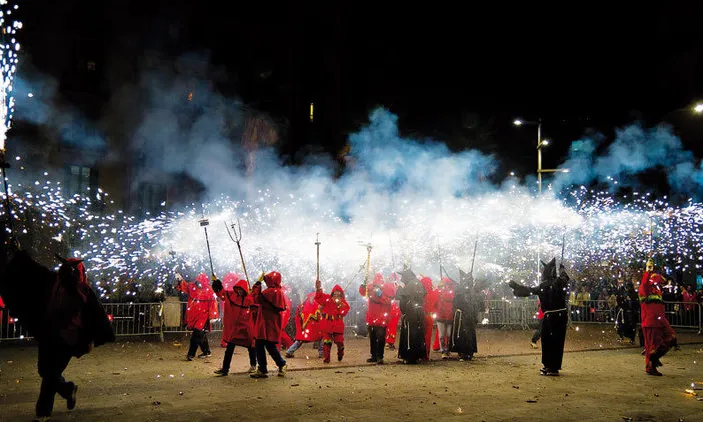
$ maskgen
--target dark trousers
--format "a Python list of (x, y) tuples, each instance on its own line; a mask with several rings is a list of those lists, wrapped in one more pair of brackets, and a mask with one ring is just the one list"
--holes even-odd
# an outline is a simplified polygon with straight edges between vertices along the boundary
[(368, 326), (368, 330), (370, 342), (370, 353), (372, 358), (378, 360), (382, 360), (384, 356), (384, 352), (386, 332), (386, 326)]
[[(225, 352), (222, 365), (222, 370), (229, 371), (230, 366), (232, 357), (234, 353), (235, 348), (235, 344), (227, 342), (227, 346)], [(254, 347), (248, 347), (247, 349), (249, 354), (250, 366), (256, 366), (256, 352)]]
[(199, 346), (203, 353), (210, 353), (209, 343), (205, 331), (197, 329), (193, 329), (192, 335), (190, 341), (190, 345), (188, 353), (189, 356), (194, 357), (197, 350)]
[(267, 362), (266, 351), (269, 354), (279, 368), (285, 366), (286, 362), (281, 356), (280, 351), (278, 347), (278, 343), (264, 340), (257, 339), (255, 343), (256, 347), (256, 360), (258, 364), (259, 371), (265, 374), (268, 372), (267, 367)]
[(71, 352), (64, 347), (55, 345), (39, 345), (38, 372), (42, 379), (41, 387), (39, 396), (36, 406), (36, 414), (38, 417), (47, 416), (51, 416), (53, 408), (55, 396), (57, 393), (66, 400), (72, 395), (75, 384), (72, 382), (67, 382), (62, 375), (72, 357)]
[(532, 343), (536, 343), (541, 337), (542, 330), (543, 324), (543, 320), (539, 318), (538, 322), (538, 326), (532, 337), (531, 341)]

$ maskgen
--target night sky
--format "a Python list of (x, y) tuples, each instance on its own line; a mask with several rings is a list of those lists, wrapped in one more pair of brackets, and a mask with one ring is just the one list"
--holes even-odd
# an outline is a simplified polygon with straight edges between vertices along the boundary
[[(703, 98), (703, 30), (699, 20), (702, 8), (695, 0), (653, 5), (639, 3), (618, 9), (610, 3), (566, 3), (562, 6), (460, 4), (452, 7), (429, 3), (353, 2), (344, 7), (333, 2), (275, 2), (227, 3), (180, 1), (33, 1), (23, 5), (22, 15), (25, 26), (20, 38), (37, 69), (60, 79), (63, 92), (89, 90), (105, 101), (118, 89), (122, 75), (114, 71), (116, 61), (138, 61), (145, 51), (157, 50), (175, 58), (186, 52), (210, 52), (213, 64), (226, 67), (228, 78), (219, 82), (220, 90), (240, 97), (251, 106), (290, 122), (281, 151), (289, 155), (309, 143), (335, 154), (344, 145), (347, 134), (362, 125), (373, 107), (382, 105), (399, 115), (402, 133), (445, 140), (454, 149), (476, 147), (496, 154), (508, 163), (528, 169), (533, 166), (535, 129), (512, 127), (512, 118), (544, 119), (545, 135), (556, 141), (544, 160), (556, 165), (573, 141), (591, 127), (610, 135), (615, 127), (640, 119), (650, 124), (663, 120), (672, 122), (686, 145), (703, 156), (703, 120), (697, 121), (686, 112), (669, 113)], [(98, 80), (87, 86), (74, 69), (82, 59), (98, 62)], [(467, 134), (462, 127), (462, 116), (469, 116), (479, 128)], [(316, 127), (308, 125), (308, 102), (316, 102)], [(476, 135), (488, 131), (488, 140)]]

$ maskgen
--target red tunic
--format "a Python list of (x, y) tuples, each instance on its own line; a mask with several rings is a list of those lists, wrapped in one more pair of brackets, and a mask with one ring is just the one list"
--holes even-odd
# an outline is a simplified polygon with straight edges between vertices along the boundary
[(452, 321), (454, 316), (453, 302), (454, 296), (454, 284), (451, 279), (445, 277), (442, 279), (442, 283), (438, 290), (437, 316), (437, 320), (444, 321)]
[(342, 298), (334, 298), (329, 294), (325, 294), (321, 289), (317, 291), (315, 298), (317, 302), (321, 305), (321, 309), (320, 332), (334, 334), (344, 333), (345, 328), (343, 318), (351, 309), (344, 296), (344, 292), (341, 286), (335, 285), (331, 292), (341, 292)]
[(397, 300), (393, 300), (391, 303), (390, 319), (387, 327), (386, 334), (386, 343), (391, 344), (395, 344), (396, 335), (399, 322), (401, 315), (400, 309)]
[[(374, 278), (373, 283), (369, 286), (368, 307), (366, 318), (367, 325), (384, 327), (388, 324), (390, 317), (390, 305), (391, 301), (395, 295), (395, 287), (389, 283), (385, 283), (382, 276), (379, 272)], [(361, 285), (359, 289), (360, 295), (365, 296), (367, 292), (366, 285)]]
[[(241, 288), (245, 296), (241, 296), (232, 290), (221, 290), (217, 295), (223, 302), (223, 328), (222, 337), (223, 341), (237, 345), (247, 347), (251, 345), (252, 340), (253, 322), (251, 308), (253, 304), (253, 298), (248, 293), (247, 281), (241, 278), (235, 282), (227, 279), (230, 274), (224, 276), (223, 286), (227, 280), (229, 286)], [(231, 276), (237, 277), (233, 273)]]
[(281, 335), (283, 319), (283, 313), (286, 309), (286, 305), (280, 282), (280, 274), (276, 272), (267, 273), (264, 278), (267, 288), (262, 291), (260, 283), (256, 283), (252, 289), (252, 294), (255, 302), (259, 307), (254, 329), (254, 337), (258, 340), (263, 340), (275, 343), (279, 343)]
[(308, 342), (317, 341), (321, 339), (321, 333), (319, 325), (320, 315), (320, 306), (315, 299), (316, 293), (309, 293), (304, 302), (299, 305), (296, 312), (296, 333), (295, 340), (299, 341)]
[(665, 307), (663, 303), (662, 292), (660, 286), (663, 282), (661, 276), (655, 273), (651, 273), (644, 271), (643, 278), (638, 290), (638, 294), (641, 305), (641, 317), (642, 327), (667, 327), (667, 323), (665, 313)]
[(201, 283), (199, 288), (195, 282), (188, 282), (183, 280), (175, 287), (180, 291), (188, 295), (188, 302), (186, 311), (185, 320), (188, 329), (194, 329), (203, 330), (208, 326), (209, 320), (218, 318), (217, 302), (208, 278), (206, 274), (202, 273), (196, 277), (196, 282)]

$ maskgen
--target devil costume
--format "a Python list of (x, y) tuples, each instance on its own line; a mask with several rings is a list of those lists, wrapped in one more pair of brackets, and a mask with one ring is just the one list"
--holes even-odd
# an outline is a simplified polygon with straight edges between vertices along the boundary
[(450, 350), (459, 354), (460, 359), (467, 360), (471, 360), (474, 354), (477, 353), (477, 345), (476, 328), (478, 320), (478, 314), (480, 309), (479, 298), (472, 276), (460, 270), (460, 284), (455, 287), (453, 303), (454, 311)]
[(426, 358), (427, 350), (425, 336), (425, 321), (424, 302), (427, 291), (423, 285), (411, 270), (406, 270), (401, 273), (401, 281), (402, 287), (398, 289), (396, 297), (399, 301), (399, 305), (402, 315), (401, 319), (400, 336), (398, 348), (398, 357), (407, 363), (415, 363), (420, 359)]
[(36, 417), (45, 419), (51, 417), (56, 393), (66, 400), (69, 411), (75, 407), (77, 387), (74, 383), (64, 379), (63, 372), (73, 357), (80, 357), (90, 352), (93, 347), (114, 341), (114, 333), (108, 318), (97, 296), (88, 282), (82, 260), (73, 258), (65, 259), (58, 257), (62, 263), (57, 274), (33, 260), (27, 252), (19, 250), (14, 253), (1, 278), (0, 291), (13, 315), (19, 317), (24, 327), (32, 334), (39, 345), (38, 371), (42, 379), (40, 393), (36, 406)]
[(565, 271), (563, 263), (560, 267), (559, 275), (557, 278), (556, 261), (554, 257), (548, 264), (543, 264), (542, 283), (536, 287), (525, 287), (513, 281), (509, 283), (515, 296), (526, 297), (535, 294), (539, 296), (541, 309), (544, 313), (541, 342), (542, 350), (542, 362), (544, 367), (540, 371), (540, 375), (558, 376), (562, 365), (563, 353), (568, 317), (567, 312), (566, 293), (568, 286), (569, 278)]

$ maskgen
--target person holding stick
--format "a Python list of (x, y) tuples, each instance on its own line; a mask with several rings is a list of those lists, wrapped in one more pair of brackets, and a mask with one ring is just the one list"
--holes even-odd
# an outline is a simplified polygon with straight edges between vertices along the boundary
[(345, 298), (344, 292), (340, 285), (335, 285), (332, 290), (332, 294), (325, 294), (322, 289), (320, 280), (316, 280), (316, 294), (315, 299), (321, 306), (321, 311), (320, 330), (322, 334), (323, 350), (323, 363), (330, 363), (331, 348), (333, 341), (337, 346), (337, 357), (338, 361), (342, 361), (344, 354), (344, 323), (343, 318), (349, 312), (350, 307)]
[(385, 283), (381, 273), (377, 273), (374, 277), (373, 281), (371, 285), (362, 284), (359, 288), (359, 295), (368, 297), (368, 306), (366, 318), (370, 342), (370, 351), (371, 355), (367, 362), (372, 363), (383, 364), (386, 330), (390, 317), (390, 311), (391, 301), (395, 295), (395, 289), (393, 285), (389, 283)]
[(663, 376), (656, 368), (662, 365), (660, 359), (668, 352), (675, 340), (675, 334), (666, 317), (661, 288), (664, 283), (663, 277), (654, 272), (654, 261), (650, 258), (647, 262), (645, 271), (638, 292), (641, 308), (641, 323), (644, 336), (645, 356), (645, 370), (648, 375), (657, 376)]
[[(275, 271), (262, 275), (252, 288), (252, 295), (255, 303), (259, 305), (258, 313), (254, 330), (258, 368), (256, 372), (250, 375), (253, 378), (268, 378), (266, 351), (272, 358), (279, 368), (278, 377), (285, 376), (287, 367), (286, 362), (281, 356), (278, 346), (281, 336), (283, 317), (283, 313), (286, 309), (286, 304), (281, 287), (281, 274)], [(267, 288), (262, 290), (262, 281), (266, 283)]]
[(561, 369), (566, 331), (568, 319), (565, 293), (569, 282), (569, 278), (565, 271), (563, 264), (561, 264), (558, 277), (556, 269), (556, 259), (554, 258), (547, 264), (543, 264), (542, 283), (534, 288), (521, 285), (513, 281), (508, 282), (515, 296), (522, 297), (533, 295), (539, 295), (541, 309), (544, 313), (541, 341), (542, 351), (542, 362), (544, 366), (540, 371), (540, 375), (549, 376), (558, 376)]
[(176, 278), (178, 282), (176, 289), (188, 295), (188, 302), (186, 312), (186, 324), (188, 329), (192, 330), (192, 335), (190, 341), (190, 346), (186, 358), (188, 361), (192, 361), (199, 346), (202, 352), (198, 357), (203, 359), (212, 355), (209, 345), (206, 332), (210, 331), (210, 319), (216, 319), (218, 314), (217, 303), (214, 292), (210, 286), (209, 280), (206, 274), (202, 273), (197, 276), (194, 282), (189, 282), (184, 279), (180, 273), (176, 273)]
[(254, 373), (256, 369), (256, 349), (252, 346), (253, 322), (251, 309), (254, 303), (253, 299), (249, 293), (246, 279), (234, 273), (229, 273), (224, 276), (224, 285), (233, 285), (232, 290), (225, 290), (222, 282), (218, 278), (213, 282), (212, 287), (216, 295), (223, 303), (223, 323), (222, 340), (227, 344), (223, 360), (222, 367), (215, 372), (219, 377), (228, 375), (233, 354), (236, 346), (247, 347), (250, 363), (249, 373)]

